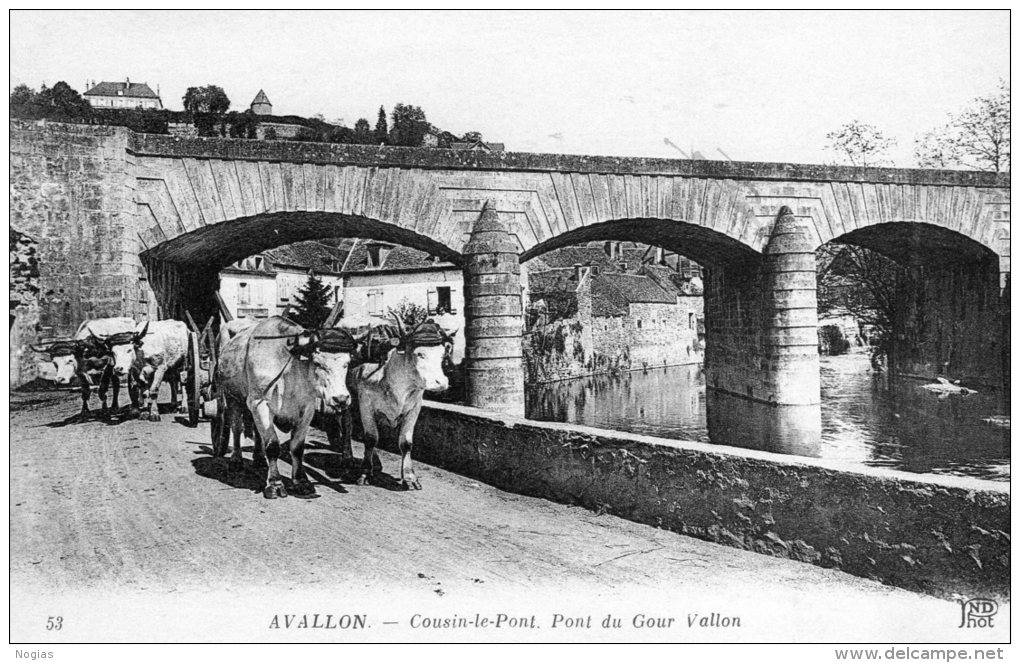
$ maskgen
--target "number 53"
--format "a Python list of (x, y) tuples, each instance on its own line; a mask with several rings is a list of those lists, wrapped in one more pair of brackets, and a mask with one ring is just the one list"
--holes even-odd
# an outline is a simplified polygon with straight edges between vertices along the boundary
[(61, 630), (63, 620), (62, 616), (58, 616), (54, 617), (52, 616), (47, 618), (46, 630)]

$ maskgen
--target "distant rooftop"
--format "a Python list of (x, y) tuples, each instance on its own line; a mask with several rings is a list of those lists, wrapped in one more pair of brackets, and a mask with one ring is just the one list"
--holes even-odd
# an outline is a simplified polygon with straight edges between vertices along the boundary
[(104, 81), (97, 84), (84, 93), (84, 96), (106, 96), (136, 98), (159, 99), (159, 95), (154, 92), (146, 83), (132, 83), (128, 80), (121, 82), (116, 82)]

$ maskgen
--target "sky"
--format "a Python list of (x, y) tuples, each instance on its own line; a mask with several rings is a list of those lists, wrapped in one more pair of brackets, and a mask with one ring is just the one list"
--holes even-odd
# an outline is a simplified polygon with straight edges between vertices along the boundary
[(837, 157), (825, 150), (826, 134), (853, 120), (871, 123), (898, 142), (889, 154), (896, 166), (912, 167), (913, 137), (942, 123), (974, 98), (993, 92), (1000, 78), (1009, 79), (1009, 12), (1005, 11), (722, 12), (470, 12), (12, 11), (10, 84), (51, 85), (62, 79), (82, 93), (87, 80), (138, 80), (159, 88), (165, 107), (179, 110), (186, 87), (215, 83), (225, 89), (235, 110), (245, 110), (260, 88), (266, 90), (276, 114), (321, 115), (351, 125), (364, 116), (374, 125), (380, 104), (389, 110), (399, 102), (421, 106), (432, 124), (459, 135), (474, 130), (514, 151), (679, 158), (695, 149), (712, 159), (830, 164)]

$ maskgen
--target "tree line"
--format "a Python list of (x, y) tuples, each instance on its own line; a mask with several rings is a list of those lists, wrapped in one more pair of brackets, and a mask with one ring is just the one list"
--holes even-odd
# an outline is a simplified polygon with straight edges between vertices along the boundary
[[(470, 131), (460, 137), (431, 125), (421, 107), (411, 104), (397, 103), (389, 114), (380, 105), (374, 128), (365, 117), (358, 120), (352, 129), (341, 122), (328, 122), (320, 115), (307, 118), (296, 116), (271, 116), (257, 115), (250, 110), (230, 111), (231, 102), (222, 87), (212, 84), (188, 87), (182, 99), (184, 111), (144, 109), (95, 109), (75, 90), (62, 80), (49, 89), (44, 83), (38, 91), (24, 84), (17, 85), (10, 94), (11, 117), (78, 123), (105, 124), (124, 126), (138, 132), (167, 134), (171, 123), (190, 124), (196, 127), (199, 136), (256, 139), (260, 122), (298, 125), (302, 128), (289, 140), (346, 144), (385, 145), (418, 147), (423, 145), (426, 135), (431, 133), (436, 136), (436, 147), (450, 147), (456, 140), (477, 141), (482, 139), (480, 132)], [(269, 140), (277, 139), (276, 130), (269, 126), (262, 135)]]

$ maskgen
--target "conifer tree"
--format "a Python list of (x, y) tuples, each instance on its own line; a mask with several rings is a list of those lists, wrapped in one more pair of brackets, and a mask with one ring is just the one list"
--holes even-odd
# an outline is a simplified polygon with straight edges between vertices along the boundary
[(379, 144), (387, 144), (389, 141), (389, 132), (386, 112), (383, 106), (380, 106), (378, 114), (378, 118), (374, 130), (375, 143)]
[(333, 304), (332, 289), (312, 272), (309, 276), (307, 281), (295, 297), (295, 307), (293, 317), (294, 322), (308, 329), (317, 329), (325, 322), (330, 313)]

